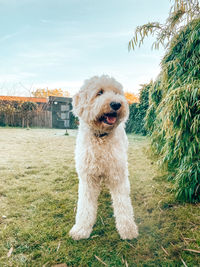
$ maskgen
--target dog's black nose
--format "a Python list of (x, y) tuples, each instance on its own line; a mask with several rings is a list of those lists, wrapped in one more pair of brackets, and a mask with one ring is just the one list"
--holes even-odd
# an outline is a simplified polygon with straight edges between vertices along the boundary
[(111, 102), (110, 105), (111, 108), (116, 111), (121, 107), (121, 104), (117, 102)]

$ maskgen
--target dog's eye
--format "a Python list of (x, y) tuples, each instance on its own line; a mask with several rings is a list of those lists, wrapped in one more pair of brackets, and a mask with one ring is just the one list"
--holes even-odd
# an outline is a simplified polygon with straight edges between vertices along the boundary
[(97, 96), (99, 96), (103, 94), (104, 92), (102, 88), (97, 94)]

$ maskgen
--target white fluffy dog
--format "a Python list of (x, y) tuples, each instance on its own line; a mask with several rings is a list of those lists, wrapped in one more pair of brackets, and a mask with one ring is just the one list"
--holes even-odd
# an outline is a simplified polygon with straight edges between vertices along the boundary
[(122, 239), (130, 239), (138, 237), (138, 231), (134, 219), (133, 209), (131, 204), (131, 200), (129, 196), (130, 188), (128, 177), (127, 156), (127, 151), (128, 143), (124, 128), (124, 124), (129, 114), (129, 108), (123, 92), (121, 84), (114, 79), (106, 75), (100, 77), (96, 76), (86, 81), (77, 94), (73, 98), (73, 111), (75, 115), (79, 117), (80, 123), (77, 139), (75, 154), (76, 168), (79, 178), (79, 194), (77, 211), (75, 224), (69, 233), (73, 239), (77, 240), (89, 237), (96, 219), (98, 197), (100, 192), (100, 188), (102, 180), (107, 185), (111, 193), (112, 198), (117, 229)]

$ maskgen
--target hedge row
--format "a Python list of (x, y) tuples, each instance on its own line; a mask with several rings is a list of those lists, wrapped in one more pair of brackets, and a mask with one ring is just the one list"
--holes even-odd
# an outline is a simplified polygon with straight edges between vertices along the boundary
[(134, 103), (131, 105), (130, 106), (130, 112), (129, 119), (126, 124), (126, 132), (129, 133), (134, 133), (139, 134), (146, 135), (147, 133), (145, 126), (144, 127), (145, 122), (145, 118), (147, 110), (149, 106), (149, 90), (152, 85), (152, 83), (150, 83), (148, 84), (142, 85), (142, 87), (140, 91), (139, 102), (140, 103)]

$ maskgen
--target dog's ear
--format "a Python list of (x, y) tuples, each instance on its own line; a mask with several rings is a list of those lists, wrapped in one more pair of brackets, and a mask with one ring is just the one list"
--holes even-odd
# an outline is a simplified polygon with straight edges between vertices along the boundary
[(81, 101), (80, 94), (78, 93), (74, 95), (72, 101), (73, 108), (73, 112), (75, 116), (80, 117), (83, 111), (83, 108), (80, 102), (81, 102), (80, 99)]

